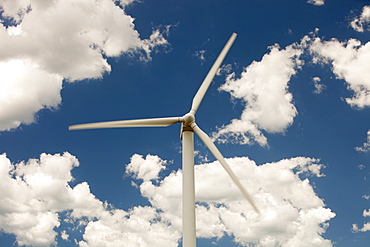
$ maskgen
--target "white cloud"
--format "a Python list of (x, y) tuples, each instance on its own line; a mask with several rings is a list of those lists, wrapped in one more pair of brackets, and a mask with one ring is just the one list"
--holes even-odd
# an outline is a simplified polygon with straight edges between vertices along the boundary
[(205, 57), (205, 53), (208, 51), (204, 50), (198, 50), (200, 51), (195, 51), (194, 56), (199, 59), (202, 63), (203, 64), (206, 59)]
[(65, 230), (61, 232), (61, 237), (63, 240), (68, 241), (69, 239), (69, 234), (67, 234)]
[(91, 194), (87, 183), (81, 183), (72, 188), (68, 184), (73, 178), (70, 172), (72, 168), (78, 166), (79, 164), (76, 158), (68, 153), (62, 155), (52, 155), (42, 154), (39, 159), (31, 159), (26, 163), (22, 162), (13, 165), (4, 153), (0, 158), (0, 189), (2, 192), (0, 196), (0, 227), (5, 233), (15, 234), (18, 245), (44, 246), (49, 246), (55, 243), (55, 238), (57, 234), (55, 230), (60, 224), (58, 211), (73, 210), (71, 214), (76, 216), (83, 215), (86, 217), (93, 217), (97, 215), (103, 210), (102, 203)]
[[(228, 75), (225, 84), (221, 86), (220, 90), (229, 92), (233, 99), (241, 99), (241, 102), (245, 107), (239, 119), (231, 119), (231, 123), (218, 129), (212, 137), (220, 142), (233, 142), (243, 144), (252, 144), (256, 142), (263, 147), (268, 145), (267, 139), (263, 132), (275, 133), (284, 132), (293, 122), (297, 111), (293, 103), (293, 96), (289, 91), (289, 82), (291, 78), (304, 64), (300, 57), (306, 50), (311, 54), (313, 63), (331, 64), (333, 72), (337, 78), (345, 80), (349, 88), (355, 95), (351, 98), (346, 98), (346, 102), (352, 106), (360, 109), (370, 105), (370, 50), (370, 42), (363, 44), (358, 40), (352, 39), (342, 43), (335, 38), (325, 42), (316, 36), (318, 29), (311, 33), (312, 37), (306, 36), (302, 39), (300, 44), (292, 44), (281, 50), (277, 45), (270, 47), (270, 53), (264, 55), (261, 61), (254, 62), (244, 69), (240, 76), (233, 73)], [(319, 77), (311, 77), (315, 88), (314, 93), (319, 94), (326, 88)], [(366, 152), (369, 143), (364, 143), (363, 147), (356, 147), (356, 150)]]
[(347, 98), (346, 102), (352, 106), (362, 108), (366, 106), (370, 106), (370, 70), (368, 69), (370, 66), (370, 41), (362, 46), (361, 42), (355, 39), (351, 39), (345, 42), (341, 42), (336, 39), (333, 39), (329, 41), (323, 41), (319, 38), (315, 37), (312, 41), (309, 48), (315, 57), (313, 61), (315, 62), (330, 63), (332, 66), (332, 70), (338, 79), (344, 79), (348, 84), (348, 89), (352, 90), (355, 94), (352, 98)]
[(5, 17), (10, 21), (16, 24), (20, 22), (23, 18), (26, 13), (29, 9), (30, 1), (28, 0), (16, 0), (12, 1), (0, 0), (0, 10), (4, 12), (3, 14), (2, 12), (3, 17)]
[(353, 224), (352, 227), (352, 231), (357, 232), (363, 232), (370, 231), (370, 224), (368, 221), (366, 224), (365, 222), (362, 228), (359, 228), (357, 224)]
[(255, 61), (246, 68), (245, 68), (240, 77), (230, 74), (227, 78), (226, 83), (220, 87), (220, 90), (229, 92), (233, 98), (240, 99), (246, 105), (240, 118), (231, 120), (231, 123), (220, 128), (217, 132), (213, 134), (213, 138), (224, 142), (230, 139), (243, 144), (251, 144), (254, 140), (262, 146), (267, 145), (267, 139), (260, 130), (264, 130), (271, 133), (282, 132), (292, 124), (293, 120), (297, 113), (296, 109), (292, 102), (293, 98), (292, 94), (288, 92), (288, 84), (291, 78), (304, 63), (299, 58), (303, 51), (302, 47), (296, 44), (288, 45), (285, 49), (280, 49), (278, 45), (271, 46), (269, 53), (264, 55), (261, 61), (257, 62)]
[[(138, 54), (142, 60), (148, 60), (152, 51), (158, 46), (168, 44), (159, 30), (154, 30), (149, 39), (141, 39), (139, 33), (135, 30), (134, 19), (125, 13), (123, 9), (116, 5), (110, 0), (95, 1), (91, 0), (68, 0), (54, 1), (26, 0), (5, 1), (1, 0), (0, 5), (2, 11), (2, 19), (7, 19), (12, 24), (8, 27), (0, 21), (0, 69), (14, 68), (14, 64), (21, 63), (21, 75), (14, 73), (8, 73), (0, 78), (0, 91), (7, 90), (8, 95), (14, 95), (20, 92), (27, 92), (27, 96), (17, 100), (11, 100), (10, 96), (6, 97), (7, 105), (0, 104), (0, 113), (5, 112), (0, 118), (0, 130), (7, 130), (18, 127), (22, 123), (28, 124), (34, 121), (34, 114), (42, 108), (55, 108), (60, 102), (61, 80), (72, 82), (77, 80), (101, 78), (103, 74), (111, 71), (111, 67), (107, 61), (107, 57), (117, 57), (125, 53)], [(17, 109), (16, 113), (10, 117), (5, 107), (11, 107)], [(122, 6), (129, 4), (133, 1), (121, 1)], [(33, 90), (27, 91), (32, 83)], [(44, 102), (44, 96), (51, 101)], [(27, 71), (27, 78), (23, 76)], [(9, 85), (12, 81), (15, 85)]]
[[(12, 164), (5, 154), (0, 156), (0, 227), (5, 233), (15, 234), (18, 245), (41, 246), (55, 245), (58, 232), (64, 241), (75, 241), (80, 247), (97, 246), (177, 246), (181, 238), (181, 191), (182, 177), (181, 170), (172, 173), (162, 179), (158, 178), (166, 162), (156, 156), (147, 155), (145, 159), (139, 155), (134, 155), (125, 170), (139, 181), (140, 193), (149, 200), (151, 206), (138, 206), (126, 211), (114, 208), (107, 203), (103, 203), (94, 197), (85, 181), (72, 188), (68, 183), (74, 179), (70, 171), (79, 165), (78, 160), (68, 153), (52, 155), (42, 154), (39, 159), (31, 159), (27, 162)], [(225, 235), (233, 236), (235, 241), (245, 246), (252, 242), (259, 246), (331, 246), (331, 242), (322, 237), (330, 219), (335, 216), (315, 193), (306, 176), (322, 176), (321, 172), (322, 166), (314, 158), (298, 157), (258, 166), (246, 157), (227, 159), (231, 167), (238, 175), (241, 181), (253, 196), (256, 203), (262, 212), (261, 216), (257, 215), (244, 199), (218, 162), (214, 162), (195, 166), (196, 177), (197, 219), (197, 236), (201, 238), (221, 237)], [(70, 239), (74, 230), (82, 233), (82, 240)], [(62, 220), (71, 226), (65, 230), (58, 230)], [(153, 167), (153, 172), (147, 173)]]
[(79, 247), (90, 247), (99, 246), (120, 247), (124, 246), (137, 247), (148, 247), (177, 246), (177, 243), (180, 238), (180, 233), (172, 228), (168, 223), (161, 220), (160, 215), (155, 208), (147, 206), (148, 207), (135, 207), (128, 212), (121, 210), (113, 210), (108, 212), (96, 221), (90, 221), (87, 226), (83, 235), (84, 240), (79, 242)]
[[(353, 224), (352, 227), (352, 231), (355, 232), (363, 232), (370, 231), (370, 222), (365, 222), (363, 226), (361, 227), (363, 228), (358, 228), (360, 227), (356, 224)], [(370, 209), (366, 210), (366, 208), (363, 212), (363, 217), (370, 217)], [(365, 197), (365, 199), (369, 199), (367, 198)]]
[[(56, 237), (62, 220), (71, 226), (66, 230), (60, 230), (60, 236), (65, 241), (70, 241), (69, 231), (83, 231), (83, 240), (79, 242), (79, 246), (175, 246), (180, 238), (180, 233), (172, 228), (169, 222), (162, 221), (155, 207), (135, 207), (128, 211), (113, 208), (107, 203), (103, 203), (90, 193), (89, 185), (85, 182), (78, 184), (73, 188), (68, 185), (73, 179), (71, 172), (73, 168), (79, 166), (78, 160), (67, 152), (62, 155), (52, 155), (42, 154), (39, 159), (31, 159), (27, 162), (21, 162), (17, 164), (12, 164), (5, 154), (0, 156), (0, 204), (0, 229), (7, 233), (14, 234), (18, 245), (22, 245), (42, 247), (56, 244)], [(154, 162), (160, 167), (159, 163), (166, 163), (156, 156), (147, 155), (146, 164), (151, 163), (147, 169), (154, 168)], [(136, 169), (136, 178), (141, 178), (140, 173), (143, 169)], [(140, 156), (136, 155), (131, 159), (135, 161)], [(135, 162), (137, 166), (144, 165), (139, 162)], [(149, 178), (146, 172), (142, 178)], [(156, 175), (149, 177), (154, 179)]]
[(42, 70), (35, 64), (26, 60), (13, 60), (6, 62), (0, 62), (0, 130), (9, 130), (17, 127), (22, 123), (29, 124), (35, 121), (35, 113), (44, 108), (52, 109), (58, 107), (61, 101), (60, 91), (62, 87), (62, 82), (63, 78), (57, 74), (48, 73)]
[(370, 6), (364, 6), (361, 14), (359, 17), (355, 17), (350, 23), (350, 25), (355, 31), (360, 32), (365, 32), (363, 31), (368, 30), (369, 27), (367, 27), (370, 22)]
[(134, 178), (139, 179), (141, 179), (145, 181), (154, 180), (158, 179), (158, 175), (165, 167), (166, 161), (164, 161), (157, 156), (151, 155), (147, 155), (145, 159), (141, 155), (135, 154), (131, 157), (131, 161), (126, 167), (126, 174), (132, 174)]
[(120, 4), (124, 6), (127, 5), (128, 5), (136, 1), (139, 1), (137, 0), (119, 0)]
[[(320, 172), (322, 165), (316, 163), (315, 159), (300, 157), (283, 160), (258, 166), (246, 157), (227, 159), (231, 167), (254, 198), (255, 202), (262, 212), (261, 216), (257, 215), (243, 197), (221, 166), (216, 162), (195, 166), (196, 182), (197, 218), (197, 236), (203, 238), (221, 237), (225, 235), (233, 236), (235, 241), (244, 246), (253, 243), (257, 246), (332, 246), (331, 242), (321, 237), (327, 226), (327, 221), (336, 215), (329, 209), (324, 207), (323, 201), (316, 195), (308, 179), (301, 179), (298, 174), (305, 175), (323, 176)], [(171, 222), (171, 227), (181, 232), (181, 170), (172, 173), (163, 179), (158, 186), (149, 181), (145, 181), (140, 184), (140, 190), (143, 196), (147, 197), (154, 208), (160, 209), (162, 221)]]
[(365, 165), (361, 164), (357, 166), (360, 170), (365, 169), (367, 167)]
[(368, 210), (364, 210), (363, 213), (364, 218), (365, 217), (369, 217), (370, 215), (370, 209)]
[(370, 130), (368, 130), (367, 135), (367, 140), (364, 144), (363, 142), (363, 145), (359, 147), (355, 147), (355, 150), (359, 152), (369, 152), (370, 150)]
[(307, 0), (307, 4), (308, 3), (318, 6), (321, 6), (325, 4), (324, 0)]
[[(355, 232), (365, 232), (370, 231), (370, 222), (365, 222), (361, 228), (359, 228), (358, 224), (352, 224), (352, 231)], [(370, 209), (365, 209), (362, 214), (364, 218), (365, 217), (370, 217)], [(370, 195), (363, 195), (362, 198), (368, 200), (370, 199)]]
[(315, 90), (313, 92), (316, 94), (321, 94), (322, 92), (326, 87), (325, 85), (320, 83), (321, 82), (321, 78), (319, 77), (313, 77), (312, 80), (314, 84)]

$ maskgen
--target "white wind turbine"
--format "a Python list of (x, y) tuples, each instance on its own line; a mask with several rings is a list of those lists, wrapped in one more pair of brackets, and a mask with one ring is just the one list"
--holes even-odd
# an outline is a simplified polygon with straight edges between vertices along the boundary
[(210, 151), (220, 163), (240, 190), (245, 198), (247, 199), (257, 213), (260, 213), (251, 198), (225, 160), (223, 156), (214, 144), (212, 140), (199, 128), (195, 122), (195, 115), (203, 98), (211, 83), (221, 64), (238, 34), (233, 33), (208, 73), (193, 99), (191, 109), (188, 113), (181, 117), (172, 117), (130, 120), (115, 121), (81, 124), (69, 126), (69, 130), (89, 129), (108, 128), (135, 127), (165, 127), (177, 123), (181, 123), (182, 153), (183, 188), (183, 198), (182, 202), (183, 210), (182, 220), (183, 234), (183, 247), (196, 247), (196, 227), (195, 204), (194, 171), (194, 131), (198, 135)]

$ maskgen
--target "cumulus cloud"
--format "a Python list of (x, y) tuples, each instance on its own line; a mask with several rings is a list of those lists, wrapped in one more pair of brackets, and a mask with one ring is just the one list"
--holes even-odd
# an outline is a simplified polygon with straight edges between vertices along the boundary
[[(140, 193), (150, 201), (151, 206), (135, 206), (127, 211), (115, 208), (107, 202), (103, 203), (90, 192), (88, 184), (83, 181), (72, 188), (69, 184), (73, 179), (71, 172), (73, 168), (79, 166), (78, 160), (68, 153), (51, 155), (42, 154), (40, 158), (14, 164), (3, 153), (0, 157), (0, 228), (7, 233), (14, 234), (18, 245), (39, 246), (49, 246), (57, 243), (55, 238), (59, 234), (63, 241), (73, 241), (81, 247), (104, 246), (177, 246), (181, 238), (181, 196), (182, 172), (179, 170), (161, 178), (160, 174), (166, 162), (157, 156), (149, 155), (145, 157), (136, 154), (132, 156), (130, 163), (126, 165), (126, 173), (138, 180)], [(321, 172), (323, 166), (315, 159), (304, 157), (298, 157), (258, 166), (251, 160), (246, 157), (226, 159), (252, 196), (263, 214), (257, 215), (241, 194), (218, 162), (207, 163), (195, 166), (196, 179), (197, 219), (197, 237), (202, 238), (220, 238), (226, 235), (233, 236), (234, 240), (245, 247), (251, 244), (258, 246), (332, 246), (330, 241), (322, 237), (330, 219), (335, 216), (316, 194), (308, 178), (310, 176), (324, 176)], [(71, 239), (78, 231), (82, 233), (81, 240)], [(63, 222), (69, 227), (58, 228)]]
[(35, 121), (34, 113), (44, 108), (54, 109), (57, 108), (61, 101), (60, 91), (62, 88), (62, 82), (63, 78), (60, 75), (48, 73), (44, 71), (36, 64), (28, 60), (15, 59), (7, 62), (0, 62), (0, 130), (9, 130), (17, 127), (22, 123), (29, 124)]
[[(316, 36), (317, 30), (312, 33), (312, 37), (306, 36), (302, 39), (300, 44), (295, 43), (281, 50), (278, 45), (270, 46), (270, 52), (264, 55), (261, 61), (253, 61), (239, 76), (229, 72), (225, 83), (219, 89), (230, 93), (233, 100), (237, 99), (245, 106), (240, 118), (232, 119), (230, 124), (221, 127), (212, 135), (213, 139), (222, 142), (232, 142), (242, 144), (250, 144), (257, 143), (262, 146), (268, 146), (268, 141), (263, 132), (276, 133), (284, 132), (293, 122), (298, 112), (294, 105), (293, 96), (289, 91), (289, 82), (292, 76), (296, 74), (298, 69), (302, 68), (303, 62), (300, 58), (303, 53), (309, 53), (313, 63), (330, 64), (333, 72), (338, 79), (342, 79), (346, 81), (348, 89), (354, 92), (354, 97), (346, 98), (346, 102), (352, 106), (360, 109), (370, 105), (370, 61), (370, 42), (363, 44), (354, 38), (342, 43), (336, 39), (325, 41)], [(314, 94), (320, 94), (326, 87), (319, 77), (312, 77), (315, 89)], [(363, 147), (356, 147), (357, 151), (365, 151), (367, 147), (366, 142)], [(229, 66), (225, 66), (224, 71), (230, 70)]]
[(306, 2), (317, 6), (321, 6), (325, 4), (324, 0), (309, 0)]
[(360, 32), (364, 32), (364, 31), (369, 29), (368, 24), (369, 26), (370, 20), (370, 6), (364, 6), (362, 10), (362, 12), (360, 16), (354, 18), (350, 23), (350, 25), (355, 31)]
[[(251, 244), (258, 246), (333, 246), (330, 241), (322, 237), (330, 219), (336, 215), (329, 209), (324, 207), (324, 203), (315, 193), (306, 176), (322, 176), (321, 170), (323, 166), (315, 159), (304, 157), (298, 157), (258, 166), (246, 157), (226, 159), (231, 167), (254, 198), (255, 202), (262, 212), (260, 216), (256, 214), (240, 193), (218, 162), (214, 162), (195, 166), (196, 181), (197, 219), (197, 236), (201, 238), (220, 238), (225, 235), (233, 236), (235, 241), (244, 246)], [(143, 181), (139, 187), (142, 195), (148, 199), (154, 208), (159, 210), (162, 221), (171, 222), (171, 227), (179, 232), (181, 231), (181, 169), (167, 176), (157, 185), (149, 181)]]
[(67, 210), (73, 210), (71, 215), (76, 216), (94, 217), (103, 210), (102, 203), (91, 194), (87, 183), (80, 183), (73, 188), (69, 186), (69, 182), (73, 180), (70, 170), (79, 165), (78, 160), (67, 152), (62, 155), (57, 154), (55, 155), (42, 154), (39, 159), (31, 159), (27, 162), (21, 162), (17, 164), (12, 164), (5, 154), (0, 156), (0, 189), (2, 192), (0, 196), (0, 229), (5, 232), (15, 235), (18, 245), (42, 246), (49, 246), (56, 243), (55, 240), (57, 233), (54, 229), (60, 225), (59, 212)]
[[(289, 91), (289, 82), (292, 76), (296, 74), (298, 70), (302, 68), (303, 62), (300, 58), (303, 53), (309, 57), (314, 64), (329, 64), (337, 79), (346, 81), (347, 89), (354, 92), (354, 96), (344, 99), (353, 107), (359, 109), (370, 106), (370, 69), (370, 42), (363, 44), (358, 40), (352, 39), (342, 42), (334, 38), (327, 41), (317, 37), (318, 29), (304, 37), (299, 44), (294, 43), (281, 50), (278, 45), (270, 46), (270, 52), (264, 55), (261, 61), (254, 61), (239, 75), (230, 72), (220, 90), (229, 92), (233, 100), (237, 100), (245, 106), (240, 118), (232, 119), (230, 124), (221, 127), (212, 135), (213, 139), (222, 142), (230, 142), (242, 144), (250, 144), (257, 143), (262, 146), (268, 146), (268, 141), (263, 132), (274, 133), (284, 132), (293, 122), (298, 112), (294, 105), (293, 96)], [(326, 89), (326, 85), (322, 84), (320, 77), (311, 77), (315, 88), (313, 93), (319, 94)], [(357, 151), (367, 152), (368, 144), (364, 143), (363, 147), (356, 147)], [(229, 66), (222, 67), (224, 71), (231, 71)]]
[(367, 222), (366, 224), (365, 222), (362, 228), (359, 228), (357, 224), (353, 224), (352, 227), (352, 231), (357, 232), (363, 232), (370, 231), (370, 223)]
[[(54, 108), (60, 104), (61, 100), (60, 92), (62, 80), (70, 82), (86, 79), (96, 79), (111, 71), (111, 67), (107, 61), (107, 57), (117, 57), (125, 53), (138, 54), (139, 58), (146, 61), (150, 58), (150, 54), (157, 46), (166, 45), (167, 41), (158, 29), (153, 31), (149, 38), (142, 40), (134, 25), (134, 18), (124, 13), (124, 7), (134, 1), (128, 0), (120, 1), (120, 7), (110, 0), (95, 1), (91, 0), (62, 0), (58, 1), (20, 0), (8, 1), (0, 0), (0, 44), (2, 48), (0, 52), (0, 71), (10, 69), (8, 73), (1, 73), (0, 82), (0, 90), (5, 96), (0, 98), (7, 104), (0, 104), (0, 130), (7, 130), (18, 127), (22, 123), (28, 124), (34, 121), (34, 114), (44, 108)], [(8, 108), (17, 110), (13, 113), (8, 112)], [(14, 74), (16, 65), (20, 65), (17, 69)], [(15, 101), (13, 96), (17, 97)]]
[(367, 140), (364, 144), (363, 142), (363, 145), (359, 147), (355, 147), (355, 150), (359, 152), (369, 152), (370, 150), (370, 130), (368, 130), (367, 135)]
[(261, 61), (255, 61), (243, 70), (239, 78), (233, 73), (228, 76), (225, 83), (219, 89), (230, 93), (234, 99), (241, 99), (245, 107), (240, 118), (231, 120), (231, 123), (218, 129), (216, 133), (213, 134), (213, 138), (225, 143), (229, 139), (242, 144), (252, 144), (254, 141), (263, 146), (267, 145), (267, 139), (261, 131), (262, 130), (272, 133), (284, 132), (286, 128), (292, 124), (294, 118), (297, 114), (297, 110), (293, 104), (293, 96), (288, 90), (288, 84), (291, 78), (303, 64), (303, 60), (298, 59), (303, 52), (303, 48), (300, 45), (292, 44), (283, 49), (276, 45), (270, 47), (270, 52), (264, 55)]
[(354, 107), (362, 108), (370, 105), (370, 70), (368, 69), (370, 66), (370, 42), (362, 45), (360, 41), (353, 39), (343, 42), (341, 42), (336, 39), (332, 39), (328, 41), (323, 41), (317, 37), (312, 40), (309, 48), (314, 56), (313, 62), (319, 63), (318, 62), (331, 64), (333, 72), (338, 79), (342, 79), (346, 81), (348, 85), (348, 89), (354, 91), (354, 96), (351, 98), (345, 98), (347, 103)]
[[(58, 233), (63, 241), (71, 241), (69, 233), (83, 231), (83, 240), (79, 241), (78, 246), (174, 246), (180, 238), (180, 233), (171, 227), (169, 223), (161, 220), (156, 208), (152, 207), (134, 207), (127, 212), (123, 210), (114, 208), (110, 205), (99, 200), (90, 192), (89, 185), (85, 182), (80, 183), (72, 188), (68, 183), (74, 180), (71, 172), (73, 168), (80, 166), (78, 160), (68, 152), (62, 155), (58, 154), (53, 155), (42, 154), (39, 159), (30, 159), (29, 161), (12, 164), (5, 154), (0, 155), (0, 188), (2, 192), (0, 196), (0, 229), (4, 232), (15, 235), (17, 244), (21, 245), (42, 247), (57, 244), (56, 237)], [(149, 163), (155, 163), (158, 157), (149, 155), (144, 163), (135, 163), (145, 166)], [(58, 230), (63, 220), (69, 226), (67, 230)], [(135, 169), (135, 178), (142, 178), (140, 174), (143, 168)], [(131, 161), (135, 162), (140, 156), (134, 155)], [(152, 179), (156, 178), (147, 174), (143, 178)]]
[(129, 212), (126, 212), (118, 209), (112, 210), (103, 215), (96, 221), (90, 221), (86, 227), (83, 236), (84, 240), (79, 242), (80, 247), (108, 246), (117, 247), (127, 246), (138, 247), (147, 247), (151, 246), (155, 247), (170, 246), (177, 246), (177, 242), (181, 237), (180, 232), (172, 228), (171, 225), (161, 219), (159, 214), (155, 208), (149, 206), (145, 207), (139, 207), (141, 206), (132, 208)]
[(144, 160), (143, 155), (136, 154), (131, 157), (131, 161), (126, 167), (126, 174), (130, 174), (137, 179), (141, 179), (145, 181), (153, 180), (158, 179), (158, 175), (160, 171), (161, 171), (166, 168), (165, 167), (166, 161), (164, 161), (157, 156), (151, 155), (147, 155)]

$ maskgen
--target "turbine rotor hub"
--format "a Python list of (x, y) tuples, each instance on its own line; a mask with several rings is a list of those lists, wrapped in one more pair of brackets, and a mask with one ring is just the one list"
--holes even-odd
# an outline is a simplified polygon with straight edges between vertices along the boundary
[(183, 116), (184, 121), (183, 125), (185, 126), (183, 127), (190, 127), (193, 122), (195, 122), (195, 117), (192, 113), (188, 113)]

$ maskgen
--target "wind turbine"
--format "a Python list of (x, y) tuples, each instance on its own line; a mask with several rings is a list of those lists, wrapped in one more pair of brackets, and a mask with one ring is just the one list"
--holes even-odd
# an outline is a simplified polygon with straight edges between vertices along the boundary
[(210, 137), (199, 128), (195, 121), (195, 115), (201, 103), (203, 98), (220, 66), (238, 34), (233, 33), (226, 44), (208, 73), (193, 99), (191, 109), (188, 113), (183, 116), (177, 117), (172, 117), (130, 120), (115, 121), (81, 124), (69, 126), (69, 130), (89, 129), (110, 128), (133, 127), (164, 127), (178, 123), (181, 123), (182, 153), (183, 187), (183, 198), (182, 202), (183, 210), (182, 220), (183, 234), (183, 247), (196, 247), (196, 227), (195, 204), (194, 167), (194, 132), (197, 134), (214, 156), (220, 163), (240, 190), (243, 195), (249, 202), (257, 213), (260, 213), (253, 201), (225, 160), (223, 156), (214, 144)]

